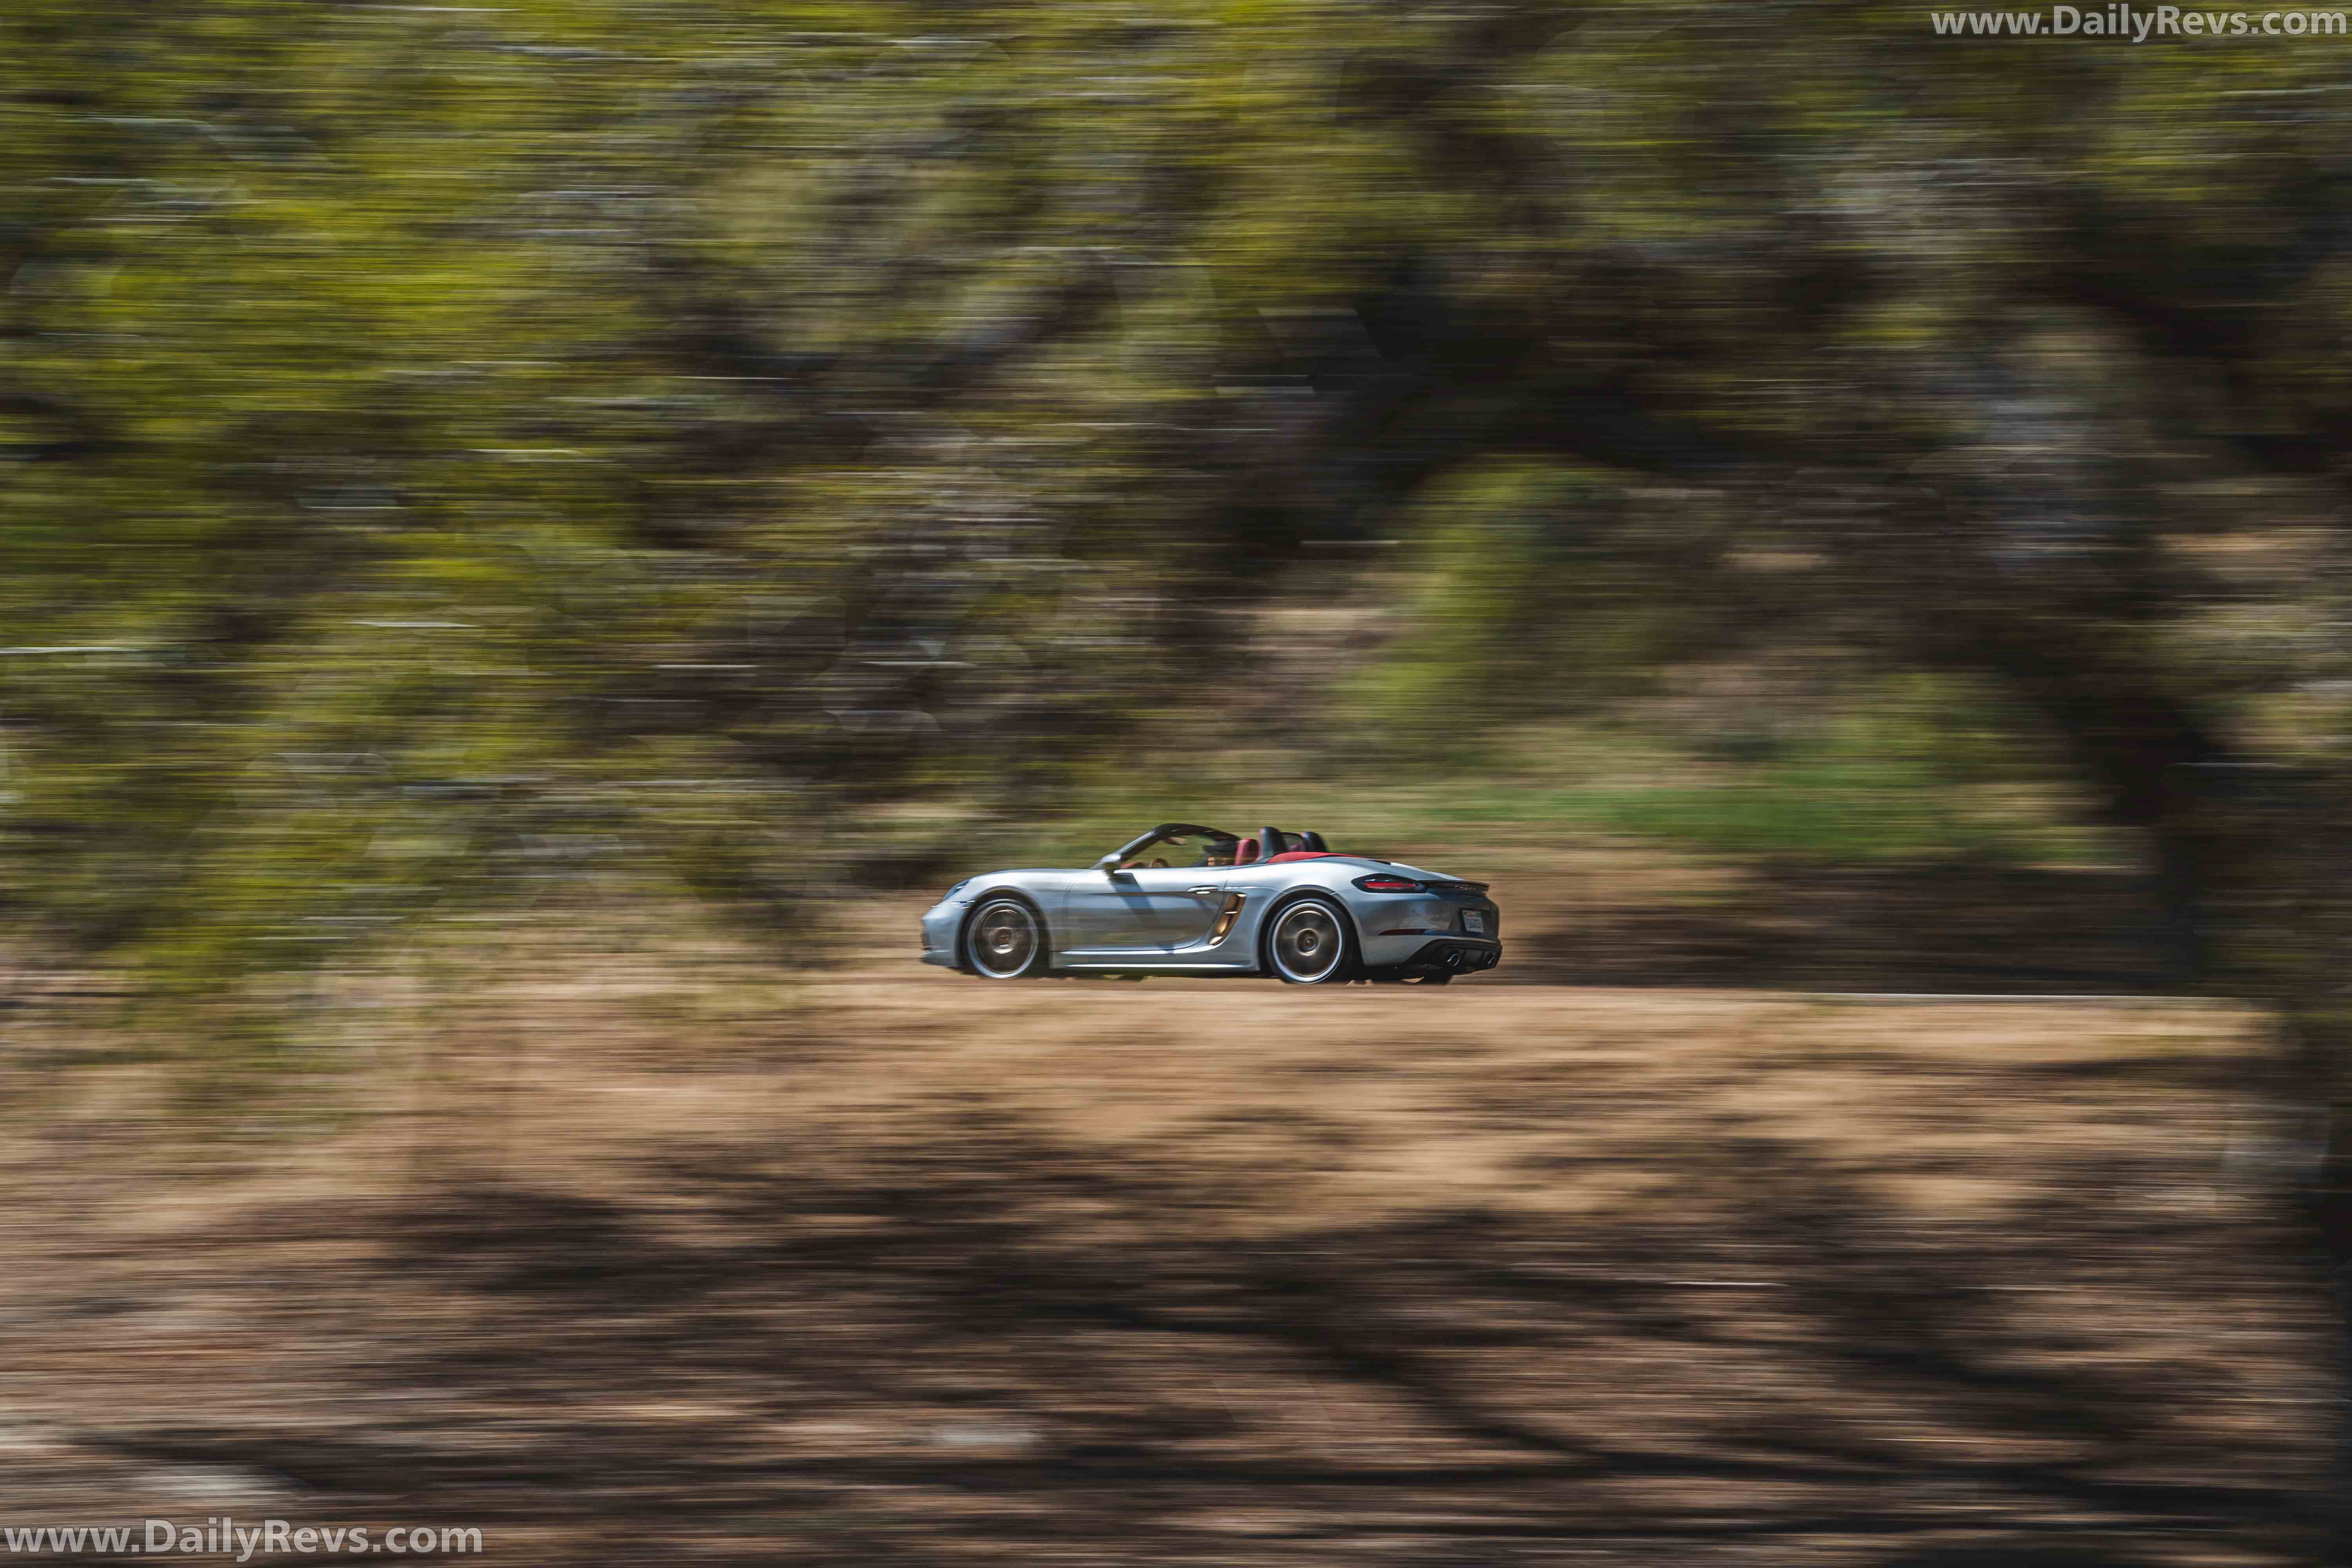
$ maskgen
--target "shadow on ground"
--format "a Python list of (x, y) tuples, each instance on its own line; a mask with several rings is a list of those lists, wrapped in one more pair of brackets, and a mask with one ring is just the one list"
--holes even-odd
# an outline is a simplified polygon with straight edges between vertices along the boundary
[(2134, 873), (1938, 862), (1864, 866), (1774, 865), (1743, 872), (1732, 888), (1704, 899), (1643, 902), (1637, 895), (1601, 895), (1512, 935), (1509, 960), (1495, 978), (1519, 983), (1937, 992), (2122, 994), (2175, 990), (2156, 901), (2147, 879)]
[[(2095, 1202), (2094, 1171), (1987, 1225), (1907, 1222), (1801, 1148), (1729, 1131), (1710, 1149), (1665, 1151), (1641, 1205), (1601, 1214), (1429, 1211), (1346, 1228), (1276, 1229), (1244, 1176), (1171, 1149), (1149, 1165), (1061, 1143), (1015, 1119), (971, 1113), (835, 1149), (737, 1150), (649, 1168), (642, 1201), (452, 1182), (368, 1225), (369, 1262), (320, 1274), (309, 1305), (369, 1321), (368, 1356), (347, 1368), (343, 1420), (283, 1431), (205, 1419), (157, 1425), (131, 1439), (166, 1458), (257, 1467), (331, 1500), (367, 1497), (406, 1518), (468, 1522), (554, 1561), (741, 1563), (884, 1561), (1415, 1564), (1552, 1562), (2097, 1565), (2162, 1561), (2185, 1543), (2259, 1553), (2294, 1544), (2296, 1500), (2275, 1463), (2218, 1432), (2196, 1363), (2168, 1340), (2165, 1303), (2129, 1284), (2198, 1266), (2205, 1290), (2226, 1292), (2244, 1240), (2214, 1223), (2151, 1218)], [(291, 1213), (271, 1228), (284, 1243), (352, 1237), (352, 1215)], [(372, 1394), (415, 1390), (419, 1403), (387, 1413)]]

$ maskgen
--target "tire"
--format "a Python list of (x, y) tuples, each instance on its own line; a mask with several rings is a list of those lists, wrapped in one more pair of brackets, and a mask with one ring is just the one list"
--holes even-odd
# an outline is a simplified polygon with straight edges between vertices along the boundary
[(981, 900), (965, 924), (963, 935), (964, 954), (970, 973), (983, 980), (1004, 981), (1045, 974), (1048, 966), (1049, 945), (1043, 916), (1024, 900), (1010, 895), (999, 895)]
[(1263, 939), (1262, 968), (1288, 984), (1343, 984), (1357, 977), (1360, 963), (1350, 920), (1336, 903), (1318, 896), (1306, 896), (1277, 909), (1270, 918)]

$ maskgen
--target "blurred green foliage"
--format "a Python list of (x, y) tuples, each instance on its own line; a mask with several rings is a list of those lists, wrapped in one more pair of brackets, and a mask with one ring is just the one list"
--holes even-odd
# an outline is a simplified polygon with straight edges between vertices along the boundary
[(1431, 484), (1405, 514), (1412, 557), (1401, 569), (1402, 633), (1347, 691), (1385, 745), (1399, 734), (1468, 754), (1492, 724), (1583, 713), (1631, 693), (1662, 667), (1713, 640), (1718, 629), (1705, 603), (1660, 590), (1694, 521), (1689, 516), (1634, 519), (1624, 489), (1603, 475), (1565, 468), (1525, 464), (1467, 469)]
[[(2326, 574), (2268, 590), (2307, 625), (2300, 641), (2255, 633), (2166, 541), (2267, 525), (2261, 509), (2179, 505), (2184, 487), (2316, 458), (2352, 405), (2336, 45), (1945, 39), (1916, 6), (1331, 5), (1297, 1), (971, 5), (524, 0), (486, 7), (237, 0), (18, 0), (0, 18), (10, 169), (0, 222), (1, 914), (187, 987), (297, 968), (437, 909), (668, 889), (793, 933), (830, 889), (923, 871), (955, 836), (1087, 797), (1237, 689), (1282, 702), (1295, 768), (1320, 775), (1400, 752), (1444, 770), (1491, 757), (1496, 734), (1656, 701), (1685, 667), (1839, 658), (2011, 681), (1991, 768), (2050, 772), (2053, 726), (2125, 819), (2165, 829), (2126, 776), (2185, 756), (2085, 713), (2287, 715), (2306, 750), (2339, 754), (2347, 713)], [(1837, 730), (1805, 740), (1751, 724), (1755, 779), (1562, 800), (1562, 818), (1728, 848), (1870, 853), (1975, 841), (1941, 795), (1977, 722), (1936, 716), (1932, 747)], [(1285, 596), (1369, 602), (1388, 617), (1379, 640), (1275, 679), (1242, 625)], [(1386, 539), (1404, 547), (1301, 591), (1301, 549)]]

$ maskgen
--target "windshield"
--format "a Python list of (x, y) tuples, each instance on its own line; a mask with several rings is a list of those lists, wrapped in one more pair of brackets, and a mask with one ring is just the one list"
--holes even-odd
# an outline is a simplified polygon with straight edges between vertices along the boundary
[(1233, 865), (1236, 841), (1234, 837), (1198, 833), (1162, 836), (1120, 862), (1121, 870), (1157, 868), (1200, 868)]

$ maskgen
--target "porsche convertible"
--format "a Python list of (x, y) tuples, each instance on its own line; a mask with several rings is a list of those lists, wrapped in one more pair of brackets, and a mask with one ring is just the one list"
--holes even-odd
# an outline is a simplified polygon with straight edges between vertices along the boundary
[(1035, 977), (1269, 976), (1297, 985), (1370, 981), (1438, 985), (1500, 962), (1499, 912), (1482, 884), (1364, 855), (1332, 851), (1319, 834), (1265, 827), (1240, 834), (1193, 824), (1160, 824), (1082, 870), (1037, 868), (992, 872), (959, 881), (922, 919), (923, 962), (997, 982)]

